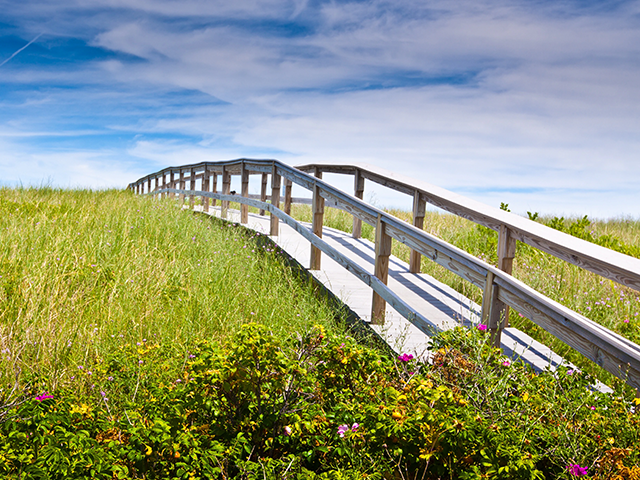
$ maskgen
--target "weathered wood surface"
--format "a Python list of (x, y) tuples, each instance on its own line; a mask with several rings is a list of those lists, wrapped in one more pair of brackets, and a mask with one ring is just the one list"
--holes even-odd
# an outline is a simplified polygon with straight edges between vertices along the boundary
[[(544, 230), (567, 243), (567, 239), (577, 239), (499, 210), (483, 207), (495, 211), (499, 217), (483, 217), (487, 226), (500, 230), (500, 269), (495, 268), (431, 235), (376, 208), (320, 180), (278, 161), (242, 160), (213, 164), (212, 171), (220, 170), (223, 176), (223, 194), (177, 190), (156, 190), (155, 194), (179, 193), (181, 197), (199, 195), (221, 199), (223, 206), (221, 213), (225, 217), (229, 199), (270, 211), (271, 217), (270, 234), (278, 235), (278, 219), (287, 217), (285, 223), (294, 220), (279, 209), (281, 178), (315, 192), (316, 204), (322, 199), (327, 205), (345, 210), (361, 220), (373, 225), (379, 224), (384, 234), (405, 244), (420, 255), (424, 255), (477, 286), (485, 289), (482, 316), (489, 319), (490, 326), (498, 333), (503, 326), (499, 313), (510, 306), (540, 325), (608, 370), (636, 388), (640, 386), (640, 347), (623, 339), (574, 312), (561, 306), (514, 279), (504, 270), (509, 270), (515, 248), (515, 241), (522, 232), (517, 227), (524, 222), (532, 225), (530, 229)], [(335, 260), (350, 271), (359, 272), (358, 276), (381, 298), (424, 331), (432, 331), (433, 323), (412, 309), (401, 296), (395, 295), (382, 279), (370, 274), (362, 275), (356, 266), (338, 255)], [(229, 177), (234, 172), (240, 175), (243, 171), (260, 172), (270, 171), (272, 182), (271, 205), (249, 199), (228, 195)], [(315, 165), (313, 170), (319, 177), (322, 171), (360, 173), (363, 177), (392, 187), (413, 195), (417, 202), (428, 201), (433, 203), (433, 191), (426, 192), (412, 179), (413, 184), (399, 182), (393, 174), (385, 178), (380, 169), (374, 172), (351, 166), (333, 169)], [(307, 231), (303, 235), (316, 248), (332, 258), (337, 255), (319, 236)], [(152, 190), (152, 179), (158, 185), (158, 173), (146, 177), (131, 185), (148, 185), (148, 191)], [(604, 250), (610, 253), (610, 258), (637, 260), (588, 243), (588, 247), (597, 247), (594, 251)], [(184, 181), (184, 171), (190, 168), (191, 180), (196, 178), (198, 165), (180, 168), (180, 178)], [(625, 274), (640, 277), (640, 269), (632, 264)], [(609, 271), (619, 271), (617, 264), (609, 264)], [(456, 204), (461, 209), (475, 202), (465, 199), (466, 205)], [(587, 257), (576, 257), (572, 263), (578, 264)], [(485, 214), (480, 210), (474, 210), (476, 216)], [(415, 213), (420, 214), (419, 205)], [(205, 162), (204, 167), (211, 165)]]
[[(370, 281), (384, 294), (384, 290), (392, 291), (394, 295), (385, 295), (388, 302), (385, 314), (386, 322), (384, 326), (372, 326), (398, 353), (412, 353), (426, 360), (430, 354), (427, 350), (429, 337), (435, 331), (449, 329), (459, 325), (470, 327), (480, 322), (480, 307), (457, 292), (426, 274), (415, 275), (409, 272), (409, 266), (392, 255), (389, 260), (389, 287), (376, 282), (373, 274), (375, 245), (367, 240), (352, 238), (349, 234), (325, 227), (322, 241), (313, 237), (310, 224), (298, 224), (293, 219), (281, 216), (280, 237), (274, 238), (281, 247), (303, 265), (310, 261), (308, 243), (311, 239), (318, 245), (323, 245), (328, 253), (321, 270), (311, 272), (317, 279), (333, 292), (356, 313), (367, 321), (371, 320), (372, 299), (369, 285)], [(504, 331), (501, 346), (506, 356), (516, 359), (520, 358), (531, 365), (538, 371), (568, 363), (548, 348), (516, 329), (508, 328)], [(265, 234), (269, 234), (269, 223), (267, 219), (251, 213), (247, 226)], [(414, 313), (421, 329), (403, 318), (400, 310), (405, 310), (403, 314), (409, 316)], [(239, 212), (230, 211), (230, 220), (239, 222)], [(220, 209), (211, 208), (209, 214), (220, 216)], [(401, 297), (403, 301), (396, 303), (394, 296)], [(602, 390), (608, 387), (598, 385)]]
[(303, 171), (320, 168), (323, 172), (352, 174), (356, 170), (367, 179), (408, 195), (413, 195), (416, 189), (420, 190), (426, 201), (433, 205), (497, 231), (503, 226), (508, 228), (513, 239), (520, 241), (571, 263), (636, 290), (640, 291), (640, 260), (580, 239), (502, 210), (488, 206), (428, 183), (391, 172), (371, 165), (361, 164), (347, 166), (343, 165), (313, 165), (296, 166)]

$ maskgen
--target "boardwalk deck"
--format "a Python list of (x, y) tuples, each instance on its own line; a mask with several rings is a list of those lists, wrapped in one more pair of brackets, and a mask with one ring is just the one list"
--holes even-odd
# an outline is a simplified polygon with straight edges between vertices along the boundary
[[(451, 329), (458, 325), (473, 326), (480, 322), (480, 306), (427, 274), (413, 274), (409, 272), (409, 265), (392, 255), (390, 259), (388, 286), (409, 304), (443, 329)], [(372, 290), (355, 276), (327, 256), (323, 254), (321, 270), (309, 270), (313, 276), (324, 285), (366, 322), (370, 321), (372, 302)], [(428, 344), (429, 338), (387, 304), (384, 326), (370, 325), (397, 353), (410, 353), (424, 360), (429, 358)], [(520, 358), (538, 371), (557, 368), (560, 364), (571, 365), (547, 347), (515, 328), (505, 328), (502, 338), (501, 346), (505, 355), (515, 359)], [(341, 253), (357, 263), (371, 274), (374, 270), (374, 244), (366, 239), (354, 239), (348, 233), (325, 227), (323, 231), (323, 239)], [(285, 251), (307, 269), (310, 264), (310, 246), (308, 241), (288, 225), (280, 223), (279, 235), (271, 238)], [(247, 227), (264, 234), (269, 235), (270, 221), (268, 216), (249, 214)], [(228, 220), (240, 223), (240, 211), (228, 210)], [(209, 214), (220, 217), (220, 207), (210, 207)], [(599, 384), (598, 389), (609, 392), (609, 387)]]

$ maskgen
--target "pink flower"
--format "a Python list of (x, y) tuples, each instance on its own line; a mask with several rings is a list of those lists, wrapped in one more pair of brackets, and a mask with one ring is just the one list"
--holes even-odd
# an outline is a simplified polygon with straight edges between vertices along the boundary
[(477, 329), (481, 331), (485, 331), (487, 329), (487, 325), (483, 324), (479, 324), (477, 327)]
[(285, 426), (284, 429), (285, 434), (288, 436), (289, 436), (292, 434), (292, 430), (291, 427), (287, 426)]
[(411, 354), (407, 354), (405, 353), (397, 357), (400, 361), (407, 362), (414, 359), (414, 356)]
[(587, 475), (588, 468), (586, 467), (582, 467), (578, 464), (571, 464), (566, 467), (566, 468), (569, 472), (571, 475), (578, 476), (582, 476)]
[(354, 432), (358, 429), (360, 425), (358, 423), (354, 423), (351, 428), (351, 431)]
[(344, 424), (343, 424), (339, 426), (337, 431), (338, 435), (342, 438), (346, 435), (345, 434), (349, 429), (348, 425)]
[(502, 365), (506, 367), (510, 366), (511, 365), (510, 361), (506, 360), (503, 363), (502, 361)]
[(54, 398), (53, 396), (46, 392), (42, 393), (42, 394), (35, 397), (34, 397), (37, 401), (41, 401)]

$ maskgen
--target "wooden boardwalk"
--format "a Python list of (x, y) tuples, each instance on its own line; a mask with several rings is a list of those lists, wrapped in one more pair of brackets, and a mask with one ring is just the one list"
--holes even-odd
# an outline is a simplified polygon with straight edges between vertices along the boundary
[[(475, 303), (427, 274), (409, 274), (409, 265), (392, 255), (390, 259), (388, 286), (405, 301), (444, 330), (460, 325), (475, 327), (479, 323), (481, 307)], [(320, 270), (309, 270), (312, 275), (358, 315), (365, 323), (370, 321), (372, 302), (372, 291), (360, 279), (324, 254)], [(429, 360), (428, 337), (387, 304), (384, 326), (370, 325), (397, 353), (410, 353), (423, 360)], [(537, 372), (548, 368), (553, 370), (561, 364), (570, 365), (547, 347), (515, 328), (506, 328), (502, 334), (501, 346), (505, 355), (514, 359), (520, 359), (533, 366)], [(342, 254), (355, 262), (371, 274), (374, 270), (374, 244), (366, 239), (355, 239), (348, 233), (324, 227), (322, 238)], [(279, 235), (269, 237), (306, 269), (310, 264), (310, 243), (292, 228), (280, 222)], [(264, 234), (269, 235), (270, 217), (250, 213), (247, 227)], [(240, 212), (229, 208), (227, 220), (240, 223)], [(210, 207), (209, 214), (221, 217), (221, 207)], [(597, 389), (610, 390), (606, 386), (599, 384)]]

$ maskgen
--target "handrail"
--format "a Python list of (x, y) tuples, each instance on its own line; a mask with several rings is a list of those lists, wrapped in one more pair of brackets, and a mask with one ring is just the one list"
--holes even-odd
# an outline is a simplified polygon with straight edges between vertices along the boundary
[[(573, 237), (531, 222), (547, 230), (522, 224), (515, 215), (482, 205), (476, 209), (470, 208), (477, 203), (433, 186), (412, 180), (412, 185), (399, 176), (387, 177), (387, 183), (397, 187), (411, 185), (414, 193), (414, 212), (425, 212), (421, 201), (439, 202), (450, 211), (456, 210), (482, 220), (482, 224), (500, 231), (499, 254), (501, 261), (497, 268), (430, 234), (366, 203), (358, 197), (363, 178), (374, 177), (381, 181), (381, 170), (344, 165), (344, 172), (338, 172), (335, 165), (318, 165), (295, 168), (274, 160), (239, 159), (225, 162), (207, 162), (179, 167), (170, 167), (144, 177), (128, 186), (137, 193), (189, 197), (192, 204), (195, 196), (201, 196), (207, 209), (210, 200), (221, 200), (223, 218), (230, 201), (241, 203), (241, 223), (247, 223), (249, 205), (271, 213), (271, 235), (277, 235), (279, 219), (293, 227), (311, 242), (311, 269), (320, 268), (320, 252), (324, 252), (356, 275), (373, 289), (372, 321), (383, 321), (386, 302), (428, 335), (438, 328), (387, 288), (388, 265), (392, 238), (409, 246), (416, 255), (424, 255), (475, 285), (483, 289), (482, 319), (489, 324), (495, 344), (500, 345), (500, 333), (506, 322), (506, 307), (513, 308), (614, 375), (624, 380), (634, 388), (640, 388), (640, 346), (552, 300), (511, 276), (506, 270), (515, 252), (515, 238), (531, 241), (535, 233), (555, 233), (546, 239), (545, 247), (551, 245), (565, 256), (569, 250), (577, 257), (573, 263), (579, 264), (585, 253), (582, 245), (575, 243), (563, 249)], [(322, 240), (322, 224), (325, 201), (376, 227), (375, 274), (371, 275), (340, 254)], [(640, 285), (640, 261), (595, 245), (595, 253), (605, 250), (608, 255), (599, 261), (607, 267), (607, 272), (617, 272), (614, 280), (622, 279), (635, 288)], [(313, 223), (311, 231), (290, 217), (292, 182), (312, 192)], [(356, 196), (352, 196), (321, 180), (322, 172), (355, 173)], [(261, 201), (248, 198), (250, 174), (262, 174)], [(230, 178), (232, 174), (242, 176), (242, 195), (230, 195)], [(210, 192), (210, 176), (222, 174), (223, 192), (218, 194), (216, 177)], [(621, 276), (618, 256), (628, 259), (630, 265)], [(280, 208), (281, 178), (285, 179), (284, 211)], [(266, 187), (269, 174), (271, 178), (271, 203), (266, 202)], [(195, 190), (196, 179), (202, 179), (202, 190)], [(316, 177), (301, 171), (312, 169)], [(187, 179), (191, 189), (185, 189)]]

